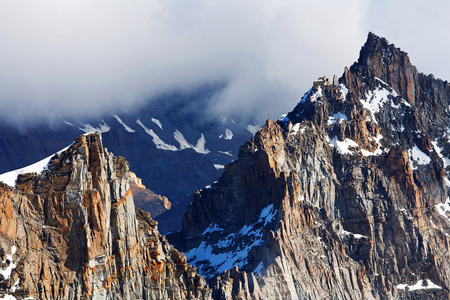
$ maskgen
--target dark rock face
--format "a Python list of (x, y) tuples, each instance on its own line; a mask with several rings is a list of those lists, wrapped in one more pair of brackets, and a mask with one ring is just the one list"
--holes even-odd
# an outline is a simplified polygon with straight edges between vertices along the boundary
[[(69, 149), (53, 157), (49, 164), (49, 170), (41, 174), (25, 174), (18, 177), (15, 190), (1, 183), (0, 190), (0, 242), (2, 260), (8, 258), (15, 263), (9, 274), (5, 273), (0, 283), (0, 289), (19, 298), (29, 296), (39, 299), (210, 299), (211, 292), (202, 277), (198, 275), (193, 267), (187, 264), (185, 256), (172, 247), (158, 231), (156, 222), (151, 219), (148, 213), (135, 207), (129, 184), (129, 164), (124, 158), (114, 156), (103, 148), (100, 135), (93, 134), (79, 137)], [(8, 269), (3, 265), (3, 271)]]
[(450, 85), (429, 75), (422, 75), (412, 66), (406, 53), (373, 34), (369, 34), (366, 44), (362, 48), (358, 62), (345, 71), (339, 81), (320, 78), (289, 114), (276, 122), (269, 120), (252, 140), (241, 146), (237, 161), (228, 165), (218, 181), (196, 193), (183, 219), (183, 231), (168, 237), (180, 250), (185, 251), (188, 259), (211, 284), (214, 299), (399, 299), (448, 299), (450, 295), (450, 201), (448, 197), (450, 156), (449, 130), (450, 122)]

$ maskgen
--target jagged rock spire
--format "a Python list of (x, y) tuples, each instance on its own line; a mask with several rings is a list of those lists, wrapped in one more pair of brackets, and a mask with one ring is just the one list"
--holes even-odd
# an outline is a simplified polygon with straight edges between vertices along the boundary
[(450, 282), (450, 229), (449, 171), (450, 143), (448, 138), (450, 94), (450, 84), (416, 72), (406, 53), (373, 33), (369, 33), (367, 41), (362, 48), (358, 61), (345, 71), (339, 85), (324, 78), (319, 78), (291, 112), (276, 122), (270, 120), (258, 131), (253, 139), (242, 146), (237, 159), (225, 167), (225, 172), (218, 181), (196, 193), (184, 217), (183, 232), (169, 236), (187, 253), (188, 261), (192, 262), (214, 287), (213, 296), (217, 299), (408, 299), (448, 299)]
[(358, 61), (351, 66), (349, 71), (346, 67), (343, 77), (343, 80), (350, 90), (361, 90), (361, 86), (371, 85), (373, 78), (376, 77), (387, 83), (412, 105), (417, 101), (418, 71), (411, 63), (407, 53), (403, 51), (391, 44), (384, 38), (378, 36), (370, 31), (366, 42), (360, 51), (360, 55)]

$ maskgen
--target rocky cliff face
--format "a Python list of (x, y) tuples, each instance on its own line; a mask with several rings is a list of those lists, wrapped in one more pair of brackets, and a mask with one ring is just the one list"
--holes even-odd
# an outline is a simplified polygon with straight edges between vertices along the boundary
[(450, 295), (450, 201), (448, 197), (450, 156), (450, 84), (420, 73), (412, 66), (406, 53), (371, 33), (361, 50), (359, 60), (345, 71), (339, 80), (318, 79), (291, 112), (277, 121), (269, 120), (253, 139), (242, 146), (237, 160), (227, 166), (219, 180), (197, 192), (183, 219), (183, 231), (168, 238), (185, 252), (189, 260), (211, 284), (214, 299), (429, 299), (448, 299)]
[(150, 218), (148, 213), (135, 208), (129, 185), (129, 166), (124, 158), (114, 156), (103, 148), (100, 135), (93, 134), (79, 137), (68, 149), (54, 156), (49, 163), (48, 169), (41, 174), (26, 174), (18, 177), (15, 189), (0, 183), (0, 255), (3, 262), (0, 279), (0, 290), (17, 298), (32, 297), (38, 299), (210, 299), (211, 292), (202, 277), (198, 275), (193, 267), (187, 264), (185, 256), (172, 247), (157, 229), (157, 223)]

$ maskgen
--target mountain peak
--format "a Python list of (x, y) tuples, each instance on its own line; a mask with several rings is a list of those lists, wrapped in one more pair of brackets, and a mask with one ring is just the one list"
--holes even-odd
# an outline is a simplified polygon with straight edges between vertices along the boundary
[(387, 64), (391, 61), (399, 61), (399, 59), (407, 60), (409, 62), (408, 54), (402, 51), (393, 44), (389, 44), (388, 40), (386, 38), (380, 37), (373, 33), (369, 32), (367, 39), (365, 43), (362, 47), (360, 51), (360, 55), (357, 64), (362, 67), (378, 67), (377, 63), (381, 62), (382, 63)]
[(395, 90), (406, 100), (411, 104), (415, 104), (417, 92), (416, 89), (416, 84), (418, 76), (418, 71), (411, 63), (407, 53), (398, 48), (393, 44), (389, 44), (388, 40), (373, 33), (369, 32), (367, 39), (360, 51), (360, 55), (358, 59), (350, 68), (350, 70), (346, 69), (344, 73), (343, 80), (348, 87), (354, 87), (359, 90), (361, 86), (365, 86), (372, 87), (375, 82), (371, 82), (376, 78), (380, 79), (388, 84)]

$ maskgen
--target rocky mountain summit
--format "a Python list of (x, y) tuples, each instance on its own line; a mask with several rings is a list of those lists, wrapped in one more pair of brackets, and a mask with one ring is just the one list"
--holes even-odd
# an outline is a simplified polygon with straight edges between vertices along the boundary
[(2, 261), (0, 281), (0, 290), (10, 299), (210, 299), (211, 292), (202, 277), (197, 274), (194, 268), (186, 263), (186, 257), (170, 245), (157, 229), (157, 223), (150, 218), (149, 214), (135, 207), (129, 183), (130, 174), (128, 162), (123, 157), (115, 157), (104, 148), (99, 134), (82, 135), (66, 150), (53, 156), (42, 174), (30, 173), (19, 175), (14, 188), (0, 182), (0, 257)]
[(209, 282), (215, 299), (430, 299), (448, 299), (450, 295), (450, 207), (449, 190), (450, 142), (450, 83), (418, 72), (405, 53), (384, 39), (370, 33), (357, 61), (341, 77), (330, 80), (324, 77), (317, 80), (292, 111), (276, 121), (269, 120), (255, 136), (240, 148), (237, 160), (226, 166), (220, 179), (196, 193), (183, 218), (183, 231), (167, 236), (179, 250), (185, 251), (187, 258)]

